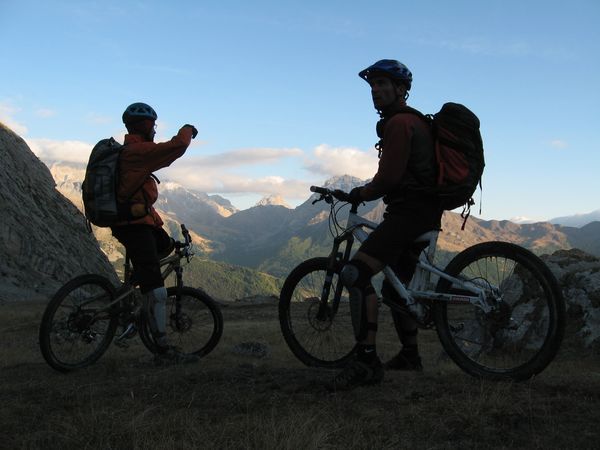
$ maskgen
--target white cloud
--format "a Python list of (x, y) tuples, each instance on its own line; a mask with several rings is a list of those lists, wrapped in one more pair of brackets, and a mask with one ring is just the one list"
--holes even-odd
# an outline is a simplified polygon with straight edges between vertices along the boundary
[(550, 142), (550, 146), (556, 149), (562, 150), (568, 148), (569, 144), (565, 141), (560, 139), (555, 139), (551, 141)]
[[(164, 178), (174, 180), (186, 187), (209, 193), (232, 194), (282, 195), (283, 197), (299, 199), (305, 197), (312, 180), (289, 179), (279, 174), (281, 170), (280, 163), (289, 158), (298, 158), (298, 167), (301, 168), (304, 152), (297, 148), (254, 148), (231, 151), (212, 155), (185, 157), (185, 162), (175, 163), (171, 167), (163, 169)], [(256, 166), (260, 166), (264, 173), (264, 167), (272, 167), (272, 174), (261, 176), (255, 175)]]
[(92, 145), (81, 141), (59, 141), (48, 139), (26, 139), (27, 144), (36, 156), (44, 161), (59, 161), (77, 163), (87, 163), (90, 153), (92, 149)]
[(271, 148), (256, 148), (252, 149), (245, 149), (232, 151), (211, 155), (193, 157), (188, 159), (188, 163), (204, 168), (230, 168), (242, 166), (252, 166), (260, 164), (274, 164), (283, 158), (292, 157), (297, 157), (303, 154), (302, 150), (295, 148), (285, 148), (281, 149)]
[(432, 37), (426, 38), (419, 38), (414, 41), (418, 44), (429, 47), (436, 47), (451, 51), (467, 53), (477, 55), (511, 57), (523, 58), (530, 57), (543, 58), (555, 61), (563, 61), (573, 59), (573, 49), (563, 45), (558, 45), (550, 46), (546, 43), (542, 43), (531, 40), (516, 39), (510, 38), (499, 40), (483, 36), (458, 36), (440, 40)]
[(20, 109), (13, 106), (9, 103), (0, 103), (0, 121), (17, 134), (21, 136), (26, 135), (28, 130), (27, 127), (19, 122), (13, 117)]
[(187, 165), (175, 165), (164, 170), (164, 178), (174, 180), (185, 187), (203, 192), (225, 194), (238, 194), (249, 193), (261, 195), (278, 194), (286, 198), (303, 198), (307, 196), (308, 188), (312, 181), (308, 180), (288, 179), (281, 176), (275, 175), (256, 177), (250, 172), (243, 174), (229, 173), (219, 169), (191, 166)]
[(313, 156), (305, 164), (307, 169), (312, 172), (321, 174), (326, 177), (345, 175), (352, 175), (361, 179), (367, 179), (372, 177), (377, 171), (378, 160), (376, 151), (365, 152), (355, 148), (347, 148), (333, 147), (323, 144), (314, 149)]
[(39, 117), (44, 118), (48, 118), (53, 117), (56, 115), (56, 111), (51, 109), (45, 108), (40, 108), (35, 111), (35, 114)]
[[(376, 151), (365, 152), (355, 148), (340, 148), (323, 144), (318, 146), (308, 155), (298, 148), (262, 148), (237, 150), (214, 155), (189, 157), (185, 157), (185, 162), (176, 162), (170, 167), (162, 170), (162, 178), (173, 180), (184, 186), (204, 192), (235, 195), (251, 194), (264, 195), (281, 195), (289, 202), (306, 198), (310, 184), (320, 183), (333, 176), (349, 174), (362, 179), (370, 178), (376, 173), (378, 160)], [(290, 177), (279, 175), (280, 169), (279, 163), (286, 158), (298, 158), (298, 166), (297, 175)], [(254, 170), (257, 165), (271, 165), (274, 175), (256, 176)]]

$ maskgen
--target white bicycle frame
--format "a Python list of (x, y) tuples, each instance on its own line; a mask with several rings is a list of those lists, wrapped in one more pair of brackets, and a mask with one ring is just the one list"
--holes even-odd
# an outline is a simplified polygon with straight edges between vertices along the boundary
[[(492, 308), (487, 300), (486, 289), (490, 290), (490, 286), (487, 282), (478, 287), (477, 280), (463, 280), (451, 276), (429, 263), (434, 259), (439, 230), (427, 232), (418, 237), (414, 243), (427, 243), (427, 246), (420, 254), (414, 275), (408, 287), (403, 284), (390, 266), (385, 266), (383, 270), (384, 275), (399, 295), (404, 299), (409, 310), (415, 315), (418, 320), (423, 320), (425, 312), (420, 300), (442, 301), (452, 303), (468, 303), (476, 305), (486, 313), (490, 312)], [(348, 217), (347, 228), (360, 243), (364, 242), (369, 235), (363, 228), (374, 229), (379, 225), (350, 210)], [(473, 295), (460, 295), (435, 292), (431, 278), (432, 274), (449, 281), (456, 287), (464, 291), (473, 293)]]

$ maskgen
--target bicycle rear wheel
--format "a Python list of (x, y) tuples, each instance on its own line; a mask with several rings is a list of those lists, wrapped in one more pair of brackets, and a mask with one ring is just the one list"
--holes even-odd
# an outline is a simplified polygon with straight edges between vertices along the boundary
[(39, 343), (43, 357), (50, 366), (58, 371), (65, 372), (85, 367), (97, 361), (108, 348), (113, 338), (117, 325), (117, 319), (110, 313), (108, 306), (115, 297), (115, 289), (107, 278), (97, 275), (89, 274), (74, 278), (57, 291), (48, 304), (42, 318), (39, 333)]
[(279, 308), (279, 320), (284, 339), (295, 356), (306, 365), (331, 368), (344, 366), (352, 356), (355, 348), (355, 341), (350, 312), (347, 290), (343, 289), (339, 299), (335, 301), (336, 288), (341, 287), (338, 273), (334, 273), (330, 285), (329, 295), (325, 302), (320, 301), (326, 281), (328, 258), (321, 257), (307, 260), (297, 266), (286, 278), (280, 295)]
[[(445, 272), (454, 277), (469, 281), (484, 289), (493, 306), (492, 311), (486, 313), (474, 304), (435, 302), (434, 307), (434, 318), (441, 343), (448, 354), (458, 366), (473, 376), (497, 380), (526, 380), (543, 371), (556, 355), (563, 337), (565, 322), (565, 306), (556, 278), (539, 258), (529, 251), (516, 245), (502, 242), (487, 242), (470, 247), (456, 256), (446, 267)], [(439, 279), (437, 292), (463, 294), (447, 280)]]
[[(166, 332), (169, 345), (173, 345), (181, 352), (187, 354), (193, 354), (199, 357), (207, 355), (216, 347), (223, 333), (223, 318), (219, 305), (202, 290), (185, 286), (181, 288), (179, 297), (177, 286), (167, 288), (167, 317)], [(157, 353), (161, 350), (156, 343), (151, 331), (144, 307), (140, 319), (140, 336), (145, 346), (153, 353)]]

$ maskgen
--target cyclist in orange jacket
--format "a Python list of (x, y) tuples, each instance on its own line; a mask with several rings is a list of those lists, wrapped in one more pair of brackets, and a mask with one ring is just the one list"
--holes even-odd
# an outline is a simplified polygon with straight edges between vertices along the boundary
[(162, 227), (163, 221), (153, 206), (158, 197), (157, 181), (152, 173), (169, 165), (184, 154), (197, 132), (193, 125), (184, 125), (170, 141), (159, 143), (154, 142), (157, 115), (152, 107), (144, 103), (133, 103), (124, 110), (122, 118), (128, 132), (124, 139), (124, 148), (120, 156), (118, 201), (128, 206), (131, 220), (117, 224), (111, 228), (113, 236), (124, 245), (133, 265), (135, 280), (139, 285), (152, 319), (150, 324), (157, 343), (162, 349), (159, 359), (178, 361), (185, 359), (174, 347), (169, 346), (166, 336), (166, 309), (167, 293), (161, 273), (159, 261), (173, 250), (173, 241)]

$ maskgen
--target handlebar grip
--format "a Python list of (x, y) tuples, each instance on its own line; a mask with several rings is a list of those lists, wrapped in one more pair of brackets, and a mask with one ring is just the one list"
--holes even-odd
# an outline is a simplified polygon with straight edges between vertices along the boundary
[(310, 191), (313, 192), (321, 194), (326, 194), (330, 191), (326, 188), (325, 188), (317, 186), (310, 186)]

